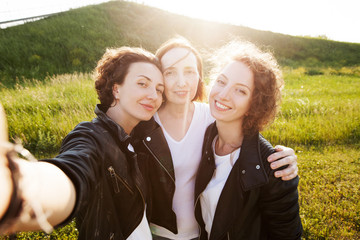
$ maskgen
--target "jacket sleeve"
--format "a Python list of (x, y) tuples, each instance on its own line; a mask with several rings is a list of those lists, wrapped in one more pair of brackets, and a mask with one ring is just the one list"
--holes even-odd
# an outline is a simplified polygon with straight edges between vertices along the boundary
[(262, 156), (263, 161), (269, 176), (269, 182), (267, 185), (263, 186), (261, 190), (259, 204), (261, 209), (263, 225), (266, 229), (268, 239), (274, 239), (278, 240), (283, 239), (301, 239), (302, 229), (301, 220), (299, 214), (298, 191), (297, 189), (299, 181), (299, 176), (289, 181), (282, 181), (281, 178), (275, 178), (274, 173), (275, 170), (271, 170), (269, 164), (266, 159), (270, 152), (265, 149), (273, 148), (265, 139), (261, 138), (260, 141), (260, 149), (262, 153), (267, 152), (266, 156)]
[(76, 202), (74, 210), (67, 220), (64, 221), (61, 225), (67, 224), (76, 214), (77, 212), (87, 204), (91, 193), (95, 187), (99, 174), (100, 167), (99, 166), (100, 162), (99, 146), (98, 141), (95, 136), (95, 132), (93, 128), (92, 123), (84, 122), (75, 127), (63, 140), (59, 155), (51, 159), (43, 159), (42, 161), (48, 162), (57, 166), (70, 178), (74, 185), (76, 190)]

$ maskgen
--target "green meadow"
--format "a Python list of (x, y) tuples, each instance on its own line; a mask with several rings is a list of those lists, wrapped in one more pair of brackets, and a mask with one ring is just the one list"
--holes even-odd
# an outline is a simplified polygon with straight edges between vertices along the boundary
[[(300, 197), (300, 212), (304, 230), (303, 239), (360, 239), (360, 44), (337, 42), (319, 38), (297, 37), (244, 27), (205, 21), (174, 14), (154, 8), (126, 1), (111, 1), (107, 3), (71, 10), (45, 19), (6, 29), (0, 29), (0, 103), (4, 106), (8, 119), (10, 140), (20, 142), (39, 159), (56, 156), (62, 140), (80, 121), (88, 121), (95, 117), (94, 106), (98, 102), (91, 72), (107, 47), (130, 46), (141, 46), (153, 52), (163, 42), (176, 35), (181, 35), (189, 39), (204, 57), (206, 77), (210, 66), (206, 60), (212, 50), (227, 41), (236, 38), (247, 40), (273, 52), (283, 69), (285, 84), (280, 112), (273, 124), (263, 131), (263, 135), (274, 145), (280, 144), (291, 147), (295, 150), (298, 157), (300, 181), (299, 189)], [(0, 236), (1, 239), (77, 239), (77, 230), (73, 222), (48, 235), (42, 232), (29, 232), (19, 233), (14, 236)]]
[[(262, 133), (274, 144), (281, 144), (294, 148), (298, 157), (300, 181), (299, 189), (300, 195), (300, 212), (304, 230), (304, 239), (360, 239), (360, 185), (359, 181), (360, 159), (360, 77), (351, 75), (335, 75), (327, 74), (311, 76), (306, 74), (303, 68), (292, 70), (288, 68), (284, 70), (285, 85), (281, 110), (274, 123)], [(55, 156), (63, 138), (78, 122), (91, 120), (94, 116), (94, 105), (98, 102), (94, 88), (94, 83), (90, 74), (66, 74), (51, 78), (43, 82), (28, 82), (11, 89), (1, 89), (2, 103), (8, 116), (10, 138), (19, 140), (39, 158)], [(41, 232), (19, 233), (17, 237), (21, 239), (71, 239), (76, 238), (77, 232), (73, 222), (48, 236)]]

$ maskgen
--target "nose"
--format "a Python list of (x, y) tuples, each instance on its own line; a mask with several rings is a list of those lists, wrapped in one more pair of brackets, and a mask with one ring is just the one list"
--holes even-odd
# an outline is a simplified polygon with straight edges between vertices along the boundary
[(230, 88), (229, 87), (225, 87), (223, 88), (219, 91), (218, 95), (220, 99), (227, 100), (229, 97), (230, 92)]
[(184, 87), (186, 85), (186, 81), (185, 77), (181, 72), (179, 75), (178, 73), (177, 80), (177, 86), (180, 87)]
[(159, 97), (158, 93), (156, 88), (152, 88), (149, 92), (147, 97), (150, 99), (155, 100), (157, 100)]

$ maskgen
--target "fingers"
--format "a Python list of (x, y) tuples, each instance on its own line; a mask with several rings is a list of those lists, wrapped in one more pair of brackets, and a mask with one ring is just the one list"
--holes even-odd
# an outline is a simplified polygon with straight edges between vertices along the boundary
[[(291, 167), (291, 169), (288, 168), (280, 171), (277, 171), (279, 176), (283, 181), (287, 181), (292, 179), (296, 177), (297, 175), (298, 177), (298, 168), (296, 165), (295, 167)], [(275, 174), (276, 176), (276, 173)]]
[(277, 145), (275, 148), (276, 152), (272, 154), (268, 157), (268, 161), (271, 162), (273, 162), (282, 158), (289, 157), (287, 156), (291, 156), (295, 157), (295, 162), (297, 158), (293, 149), (291, 148), (286, 147)]
[(282, 170), (279, 170), (274, 173), (275, 177), (280, 178), (285, 181), (290, 180), (294, 178), (298, 175), (297, 156), (295, 154), (294, 150), (290, 148), (282, 146), (276, 146), (275, 148), (276, 152), (272, 154), (268, 157), (268, 161), (272, 164), (270, 164), (271, 169), (277, 169), (286, 166), (286, 168)]
[(298, 168), (295, 154), (294, 156), (289, 156), (285, 158), (272, 163), (270, 165), (272, 169), (276, 169), (283, 166), (287, 166), (285, 169), (276, 171), (274, 174), (277, 178), (281, 177), (283, 181), (284, 180), (290, 180), (296, 177), (298, 173)]
[(275, 170), (275, 169), (288, 165), (297, 165), (297, 156), (295, 155), (290, 155), (285, 157), (284, 157), (274, 161), (270, 164), (271, 169)]

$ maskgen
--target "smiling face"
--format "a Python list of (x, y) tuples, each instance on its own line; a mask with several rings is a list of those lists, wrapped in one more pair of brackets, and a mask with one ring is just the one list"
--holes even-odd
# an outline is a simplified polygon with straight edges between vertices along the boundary
[(232, 122), (237, 121), (242, 124), (244, 116), (248, 112), (254, 88), (254, 76), (251, 70), (244, 63), (237, 61), (231, 62), (225, 67), (216, 80), (210, 92), (209, 101), (211, 113), (217, 121)]
[(128, 72), (122, 84), (114, 84), (113, 89), (113, 94), (115, 98), (117, 110), (119, 111), (125, 122), (135, 125), (140, 121), (148, 120), (153, 116), (160, 106), (162, 101), (162, 94), (164, 90), (163, 77), (160, 70), (154, 65), (150, 63), (140, 62), (135, 62), (130, 65)]
[(191, 101), (195, 96), (197, 91), (199, 80), (199, 74), (197, 68), (197, 61), (195, 56), (190, 50), (183, 48), (173, 48), (164, 54), (161, 60), (165, 86), (165, 94), (167, 102), (182, 105), (187, 103)]

